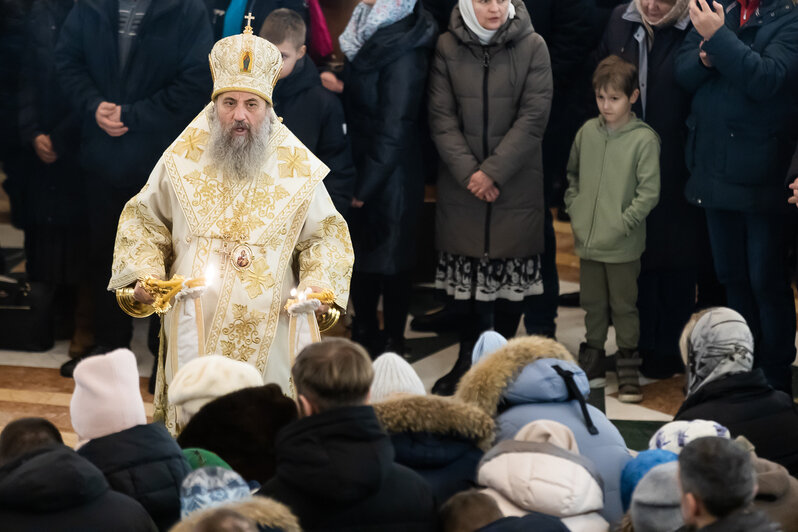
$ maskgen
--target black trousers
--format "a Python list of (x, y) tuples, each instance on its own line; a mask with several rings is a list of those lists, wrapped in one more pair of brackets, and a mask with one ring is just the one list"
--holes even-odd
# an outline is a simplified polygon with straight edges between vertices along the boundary
[(90, 176), (87, 180), (87, 194), (89, 209), (90, 266), (88, 270), (95, 313), (95, 345), (111, 349), (121, 347), (129, 347), (132, 335), (132, 319), (120, 309), (113, 293), (108, 291), (107, 287), (111, 274), (115, 239), (119, 217), (127, 201), (140, 191), (141, 186), (127, 187), (111, 187), (101, 176)]

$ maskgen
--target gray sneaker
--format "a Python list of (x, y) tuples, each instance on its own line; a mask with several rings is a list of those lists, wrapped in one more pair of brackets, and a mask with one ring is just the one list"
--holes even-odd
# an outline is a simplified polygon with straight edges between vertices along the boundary
[(591, 347), (587, 343), (582, 343), (579, 348), (578, 361), (579, 365), (585, 372), (589, 381), (591, 388), (597, 388), (604, 387), (606, 383), (606, 354), (604, 350)]
[(643, 400), (643, 396), (639, 381), (639, 369), (642, 361), (637, 350), (620, 349), (617, 355), (616, 363), (618, 378), (618, 398), (621, 402), (628, 403), (639, 403)]

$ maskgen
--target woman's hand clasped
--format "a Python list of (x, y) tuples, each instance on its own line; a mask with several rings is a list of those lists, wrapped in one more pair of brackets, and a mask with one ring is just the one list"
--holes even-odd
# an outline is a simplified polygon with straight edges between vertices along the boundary
[(475, 195), (478, 199), (491, 203), (498, 199), (500, 192), (491, 178), (481, 170), (478, 170), (471, 176), (467, 187), (470, 192)]

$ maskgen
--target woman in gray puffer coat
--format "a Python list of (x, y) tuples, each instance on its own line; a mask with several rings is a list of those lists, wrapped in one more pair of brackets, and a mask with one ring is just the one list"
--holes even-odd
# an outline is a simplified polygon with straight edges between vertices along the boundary
[(548, 50), (542, 38), (535, 33), (522, 0), (460, 0), (451, 15), (449, 30), (439, 38), (429, 80), (429, 109), (431, 133), (440, 155), (436, 225), (436, 244), (439, 254), (435, 287), (445, 290), (460, 312), (460, 353), (453, 369), (433, 386), (433, 393), (452, 394), (459, 377), (470, 367), (471, 350), (480, 333), (492, 325), (504, 337), (513, 337), (519, 324), (523, 298), (543, 293), (539, 256), (543, 251), (543, 183), (541, 141), (548, 119), (552, 94), (552, 77)]

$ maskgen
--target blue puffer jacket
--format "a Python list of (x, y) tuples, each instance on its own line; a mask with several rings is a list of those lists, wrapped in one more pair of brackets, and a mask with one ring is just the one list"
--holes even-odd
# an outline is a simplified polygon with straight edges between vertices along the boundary
[[(525, 367), (515, 381), (504, 393), (505, 409), (497, 418), (497, 441), (512, 439), (518, 430), (530, 422), (540, 419), (554, 420), (565, 425), (574, 432), (581, 454), (595, 463), (604, 481), (605, 493), (605, 507), (602, 515), (611, 522), (619, 521), (623, 513), (620, 498), (620, 477), (624, 466), (631, 458), (624, 441), (618, 430), (601, 411), (590, 405), (584, 405), (589, 415), (584, 415), (580, 401), (571, 399), (564, 378), (553, 368), (558, 367), (573, 374), (573, 379), (583, 397), (587, 397), (590, 389), (586, 375), (576, 364), (554, 359), (543, 359)], [(589, 426), (596, 427), (596, 435), (589, 432)]]
[[(476, 404), (491, 415), (496, 415), (497, 441), (511, 439), (520, 428), (534, 420), (547, 419), (561, 423), (573, 431), (581, 454), (595, 463), (604, 483), (604, 508), (601, 515), (612, 524), (619, 523), (623, 515), (620, 493), (620, 479), (622, 470), (631, 457), (620, 433), (601, 411), (585, 403), (584, 398), (589, 394), (589, 385), (586, 377), (563, 345), (552, 340), (539, 337), (514, 338), (505, 346), (479, 360), (462, 379), (456, 394), (457, 399)], [(565, 380), (570, 381), (571, 392)], [(579, 395), (581, 400), (571, 398)]]
[(714, 68), (704, 68), (699, 59), (699, 45), (703, 38), (693, 29), (685, 39), (676, 59), (676, 79), (685, 89), (694, 94), (692, 112), (687, 121), (688, 133), (685, 157), (691, 175), (686, 187), (687, 200), (702, 207), (752, 212), (767, 212), (776, 209), (786, 210), (787, 191), (783, 182), (795, 144), (798, 103), (795, 94), (798, 77), (798, 10), (792, 0), (763, 0), (751, 19), (740, 28), (740, 4), (735, 0), (720, 0), (726, 13), (725, 24), (702, 46)]

